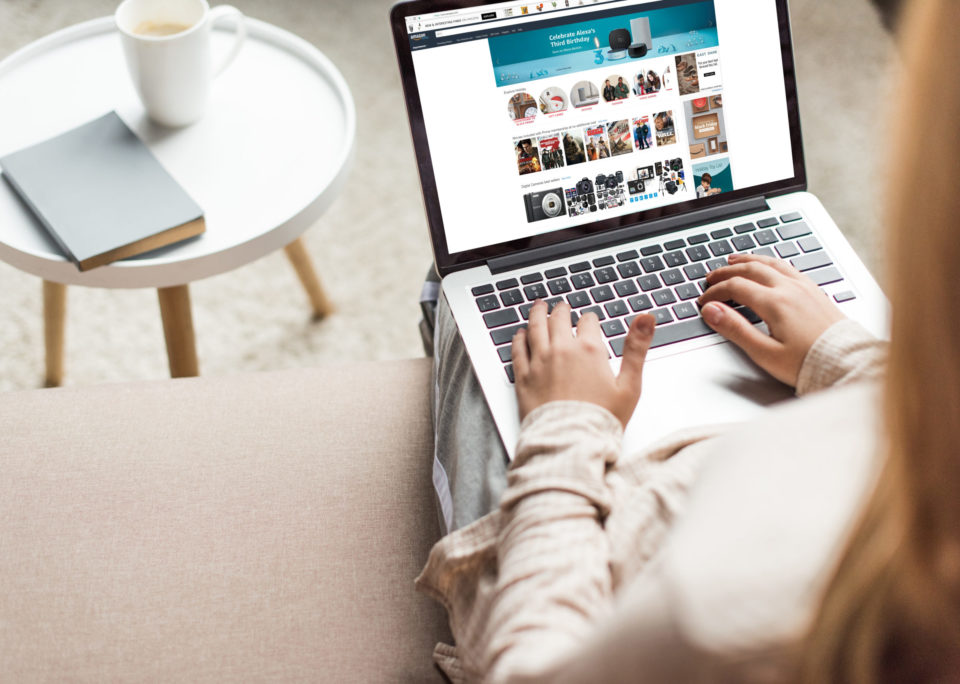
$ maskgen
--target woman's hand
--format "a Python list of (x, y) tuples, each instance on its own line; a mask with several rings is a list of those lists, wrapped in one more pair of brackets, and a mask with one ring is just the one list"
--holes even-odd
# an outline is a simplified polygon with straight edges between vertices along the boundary
[(577, 336), (573, 336), (569, 304), (559, 302), (548, 317), (546, 302), (537, 301), (530, 311), (528, 329), (521, 329), (512, 341), (512, 353), (520, 415), (521, 420), (530, 412), (541, 405), (554, 400), (575, 400), (593, 403), (610, 410), (625, 427), (635, 408), (641, 393), (643, 363), (653, 335), (655, 319), (647, 314), (639, 315), (631, 324), (625, 343), (620, 374), (615, 377), (609, 365), (607, 348), (596, 314), (588, 313), (580, 318), (577, 325)]
[[(701, 305), (703, 318), (710, 327), (744, 350), (753, 361), (781, 382), (795, 387), (802, 363), (811, 346), (825, 330), (845, 317), (815, 283), (787, 263), (771, 257), (755, 255), (730, 255), (728, 266), (717, 269), (707, 275), (708, 288), (698, 301)], [(765, 335), (723, 302), (729, 300), (750, 308), (767, 324), (771, 335)]]

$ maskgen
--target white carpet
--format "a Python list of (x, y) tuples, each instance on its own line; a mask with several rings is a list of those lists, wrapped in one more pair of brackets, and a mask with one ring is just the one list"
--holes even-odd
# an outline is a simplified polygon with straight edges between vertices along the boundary
[[(418, 294), (431, 254), (412, 149), (387, 20), (390, 3), (383, 0), (232, 0), (245, 13), (297, 33), (323, 50), (340, 68), (354, 92), (358, 114), (357, 159), (351, 179), (337, 202), (304, 237), (322, 279), (339, 310), (324, 322), (311, 323), (306, 297), (284, 255), (279, 252), (233, 272), (191, 285), (201, 373), (208, 375), (305, 366), (344, 359), (393, 359), (420, 355)], [(882, 267), (878, 230), (881, 166), (886, 140), (880, 120), (887, 106), (893, 45), (865, 0), (796, 0), (792, 7), (800, 87), (800, 97), (810, 189), (819, 196), (875, 273)], [(166, 377), (167, 365), (155, 291), (69, 288), (65, 385)], [(44, 378), (41, 282), (0, 262), (0, 391), (38, 387)], [(5, 0), (0, 3), (0, 58), (47, 33), (80, 21), (113, 13), (114, 0)]]

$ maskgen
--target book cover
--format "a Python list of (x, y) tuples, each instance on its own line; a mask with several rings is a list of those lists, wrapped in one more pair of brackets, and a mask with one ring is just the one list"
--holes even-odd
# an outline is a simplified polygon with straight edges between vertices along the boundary
[(55, 137), (0, 158), (4, 177), (32, 210), (68, 257), (83, 271), (178, 242), (200, 234), (205, 230), (202, 210), (114, 111)]

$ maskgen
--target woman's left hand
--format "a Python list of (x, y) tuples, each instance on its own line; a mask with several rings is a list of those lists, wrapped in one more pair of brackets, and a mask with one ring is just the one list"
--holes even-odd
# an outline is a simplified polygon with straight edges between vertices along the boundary
[(575, 400), (593, 403), (609, 410), (626, 426), (641, 395), (643, 363), (653, 337), (655, 319), (647, 314), (638, 315), (631, 325), (625, 342), (620, 373), (615, 377), (609, 365), (607, 348), (596, 314), (588, 313), (579, 318), (576, 338), (573, 334), (569, 305), (565, 302), (558, 303), (548, 317), (546, 302), (537, 301), (530, 311), (528, 329), (519, 330), (511, 342), (517, 394), (521, 420), (530, 412), (541, 405), (555, 400)]

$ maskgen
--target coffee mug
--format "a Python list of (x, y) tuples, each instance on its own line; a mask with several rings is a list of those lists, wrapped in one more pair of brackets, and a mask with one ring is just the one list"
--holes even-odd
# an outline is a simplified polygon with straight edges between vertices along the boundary
[[(121, 37), (128, 68), (136, 90), (150, 118), (161, 125), (176, 127), (188, 125), (200, 119), (205, 112), (212, 80), (231, 63), (239, 51), (246, 36), (246, 30), (243, 13), (231, 6), (223, 5), (211, 9), (206, 0), (124, 0), (116, 10), (115, 21)], [(236, 37), (230, 50), (215, 68), (213, 64), (210, 35), (213, 25), (224, 18), (232, 18), (236, 27)]]

